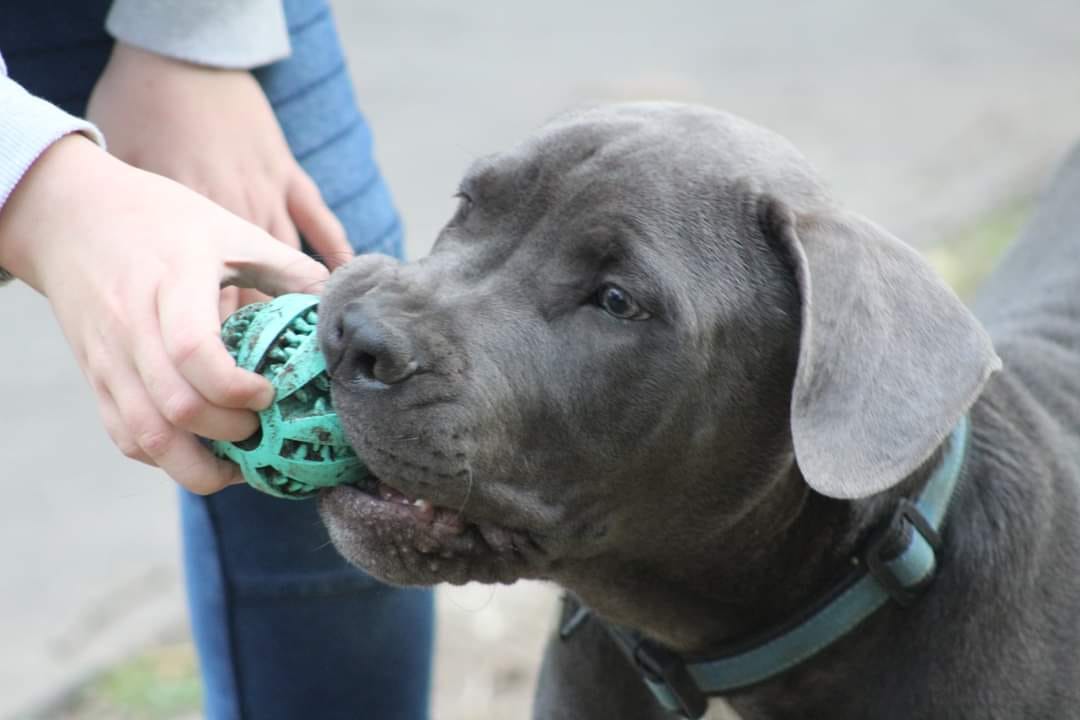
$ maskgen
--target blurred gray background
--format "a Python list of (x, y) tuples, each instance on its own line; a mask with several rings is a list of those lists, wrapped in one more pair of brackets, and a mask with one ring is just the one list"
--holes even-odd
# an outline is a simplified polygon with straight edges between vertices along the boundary
[[(374, 127), (378, 155), (406, 221), (410, 257), (423, 256), (450, 210), (459, 175), (473, 157), (505, 148), (563, 109), (604, 101), (662, 98), (708, 103), (741, 114), (791, 138), (832, 182), (837, 196), (921, 249), (933, 248), (995, 209), (1029, 195), (1080, 132), (1080, 3), (984, 0), (888, 2), (759, 0), (755, 2), (550, 2), (523, 4), (478, 0), (468, 3), (396, 1), (335, 4), (360, 101)], [(0, 364), (0, 476), (5, 500), (0, 516), (0, 718), (39, 716), (29, 712), (164, 637), (183, 640), (184, 625), (173, 488), (162, 475), (122, 458), (100, 428), (91, 398), (42, 299), (18, 285), (1, 292), (0, 323), (5, 329)], [(552, 594), (536, 584), (508, 588), (471, 587), (442, 593), (436, 718), (522, 717)]]

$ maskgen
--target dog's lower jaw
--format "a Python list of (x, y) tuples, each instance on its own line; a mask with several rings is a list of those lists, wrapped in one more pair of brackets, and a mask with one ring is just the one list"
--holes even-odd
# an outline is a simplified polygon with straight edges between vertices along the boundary
[(521, 578), (535, 576), (547, 565), (546, 552), (528, 532), (483, 521), (473, 521), (451, 509), (418, 506), (399, 493), (387, 491), (380, 497), (359, 488), (341, 486), (323, 492), (320, 497), (320, 511), (334, 545), (347, 560), (385, 582), (396, 585), (425, 586), (443, 582), (461, 584), (472, 581), (509, 584)]

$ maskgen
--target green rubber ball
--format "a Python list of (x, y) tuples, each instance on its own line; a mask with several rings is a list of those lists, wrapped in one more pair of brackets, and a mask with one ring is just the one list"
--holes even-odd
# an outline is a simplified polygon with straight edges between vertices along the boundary
[(268, 302), (249, 305), (236, 311), (223, 324), (222, 337), (227, 348), (240, 367), (259, 373), (271, 382), (275, 390), (275, 399), (269, 407), (259, 413), (260, 427), (254, 435), (241, 442), (209, 441), (214, 453), (238, 464), (247, 483), (259, 490), (280, 498), (299, 499), (310, 497), (321, 488), (361, 482), (367, 474), (366, 468), (347, 441), (331, 404), (329, 379), (316, 335), (318, 296), (287, 293)]

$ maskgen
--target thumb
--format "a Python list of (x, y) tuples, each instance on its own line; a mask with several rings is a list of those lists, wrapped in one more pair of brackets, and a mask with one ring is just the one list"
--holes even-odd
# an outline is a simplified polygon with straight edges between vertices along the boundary
[(329, 275), (328, 268), (299, 251), (277, 241), (270, 235), (252, 226), (247, 226), (242, 233), (231, 233), (225, 251), (223, 284), (256, 289), (273, 296), (294, 292), (319, 294)]

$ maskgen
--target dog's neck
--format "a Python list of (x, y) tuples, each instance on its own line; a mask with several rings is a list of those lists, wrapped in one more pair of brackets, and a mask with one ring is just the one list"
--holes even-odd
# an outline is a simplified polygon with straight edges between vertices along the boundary
[(700, 529), (701, 542), (686, 548), (676, 568), (669, 558), (606, 558), (579, 568), (569, 568), (559, 582), (578, 595), (601, 619), (632, 628), (672, 649), (683, 653), (703, 653), (776, 627), (810, 605), (849, 573), (855, 552), (868, 533), (886, 517), (896, 499), (922, 486), (936, 457), (890, 492), (860, 501), (836, 501), (814, 493), (807, 486), (793, 462), (771, 481), (772, 490), (733, 524), (717, 530)]

